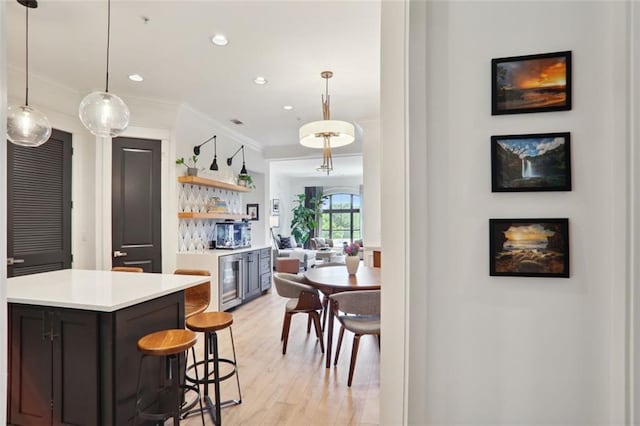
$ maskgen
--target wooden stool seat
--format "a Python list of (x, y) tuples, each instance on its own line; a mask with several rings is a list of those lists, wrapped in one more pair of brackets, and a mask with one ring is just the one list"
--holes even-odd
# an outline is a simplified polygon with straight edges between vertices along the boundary
[(205, 312), (194, 315), (187, 319), (187, 328), (196, 332), (213, 332), (219, 330), (225, 329), (233, 324), (233, 316), (226, 312)]
[(134, 267), (120, 266), (116, 266), (111, 269), (111, 271), (118, 272), (130, 272), (141, 273), (145, 271), (140, 267)]
[(161, 356), (172, 355), (181, 353), (194, 346), (196, 342), (196, 334), (190, 330), (178, 329), (169, 329), (147, 334), (138, 340), (138, 348), (143, 354), (157, 356)]

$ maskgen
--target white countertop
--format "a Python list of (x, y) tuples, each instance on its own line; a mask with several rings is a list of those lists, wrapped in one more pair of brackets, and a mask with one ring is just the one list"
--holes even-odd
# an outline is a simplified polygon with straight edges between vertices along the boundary
[(176, 254), (183, 255), (189, 255), (193, 254), (200, 255), (204, 254), (209, 255), (221, 256), (235, 254), (257, 250), (266, 249), (270, 249), (273, 247), (270, 245), (259, 245), (251, 247), (234, 249), (211, 249), (196, 251), (189, 251), (179, 252)]
[(111, 312), (172, 293), (209, 281), (209, 277), (197, 276), (150, 273), (139, 273), (68, 269), (10, 278), (7, 281), (7, 302), (12, 303), (70, 308), (77, 309), (107, 312)]

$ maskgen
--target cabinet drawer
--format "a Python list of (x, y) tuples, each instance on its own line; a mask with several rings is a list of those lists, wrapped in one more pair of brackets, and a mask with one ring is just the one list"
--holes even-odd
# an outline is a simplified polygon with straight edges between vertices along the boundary
[(261, 258), (260, 261), (260, 273), (262, 274), (270, 272), (270, 259), (268, 258)]
[(267, 249), (260, 249), (259, 252), (260, 253), (259, 255), (261, 259), (264, 258), (269, 258), (271, 255), (271, 249), (269, 248), (265, 248)]
[(270, 288), (271, 286), (271, 273), (268, 273), (261, 275), (261, 281), (260, 290), (263, 291)]

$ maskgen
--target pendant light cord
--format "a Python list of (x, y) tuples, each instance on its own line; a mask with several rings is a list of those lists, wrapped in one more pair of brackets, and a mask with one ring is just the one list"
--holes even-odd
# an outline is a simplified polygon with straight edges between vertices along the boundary
[(107, 92), (108, 94), (109, 88), (109, 63), (110, 41), (110, 16), (111, 10), (110, 6), (111, 4), (111, 0), (108, 0), (108, 15), (107, 36), (106, 65), (106, 87), (105, 92)]
[(26, 46), (25, 50), (26, 54), (25, 85), (25, 106), (28, 106), (28, 96), (29, 88), (28, 90), (29, 82), (29, 75), (28, 71), (29, 67), (29, 56), (28, 52), (29, 46), (29, 29), (28, 25), (29, 21), (28, 16), (28, 12), (29, 8), (25, 6), (26, 12), (26, 36), (25, 40)]

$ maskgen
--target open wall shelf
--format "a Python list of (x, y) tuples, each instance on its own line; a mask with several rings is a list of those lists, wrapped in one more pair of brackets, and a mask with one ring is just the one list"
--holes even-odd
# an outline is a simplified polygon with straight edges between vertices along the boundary
[(237, 185), (215, 180), (205, 178), (196, 176), (178, 176), (178, 182), (182, 183), (205, 186), (218, 188), (230, 190), (240, 192), (250, 192), (250, 189), (244, 186)]
[(199, 213), (181, 212), (177, 214), (179, 219), (205, 219), (228, 220), (236, 220), (249, 219), (251, 216), (244, 214), (222, 213)]

